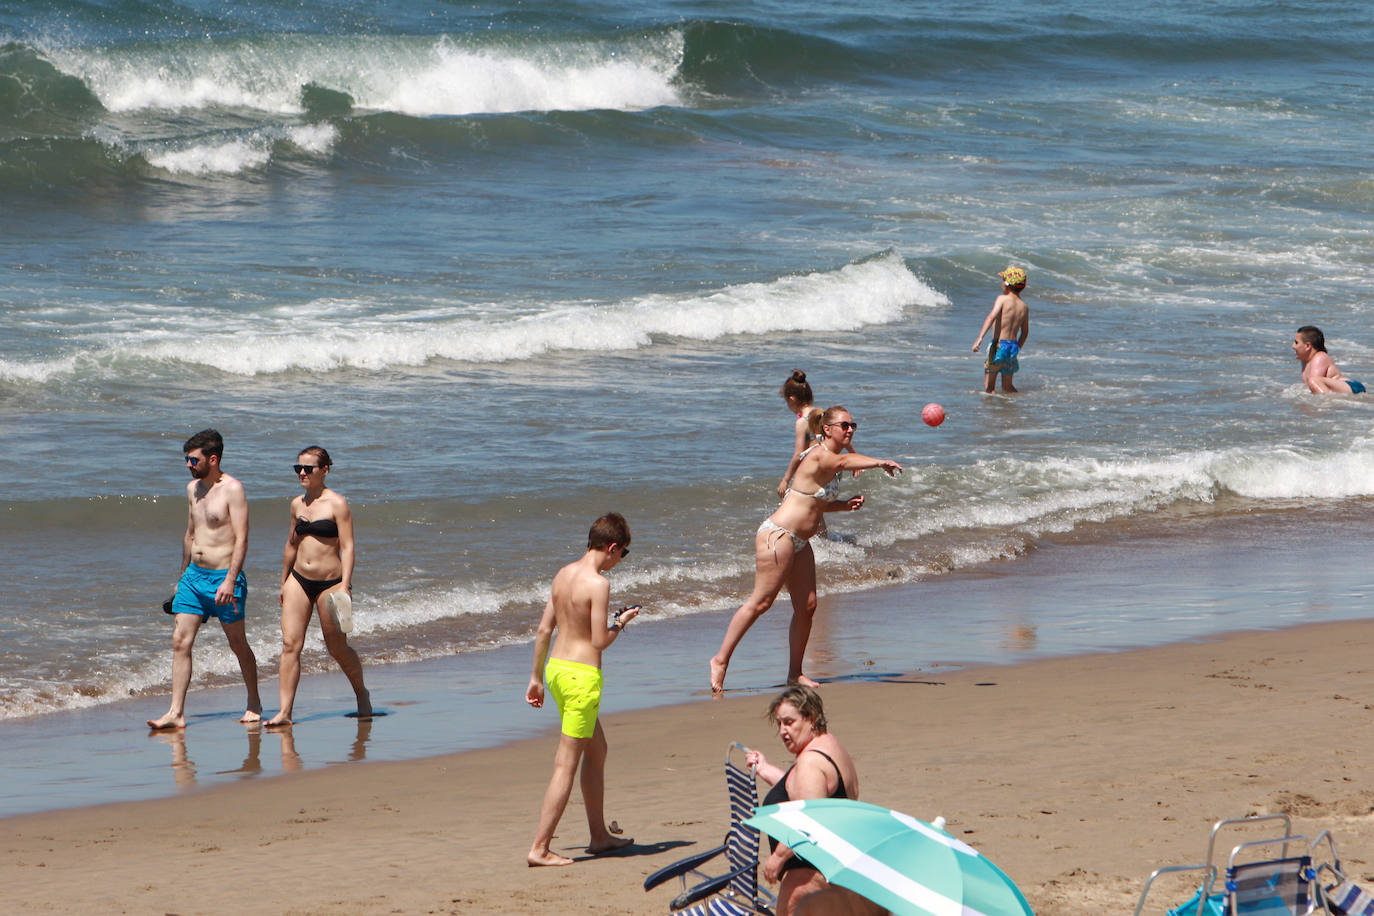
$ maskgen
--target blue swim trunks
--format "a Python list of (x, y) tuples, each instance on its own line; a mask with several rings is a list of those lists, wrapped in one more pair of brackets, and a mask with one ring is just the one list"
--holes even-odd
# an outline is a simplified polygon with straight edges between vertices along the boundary
[(225, 570), (209, 570), (189, 563), (178, 584), (172, 607), (172, 614), (192, 614), (200, 616), (205, 623), (213, 615), (223, 624), (231, 624), (244, 619), (247, 591), (246, 575), (241, 571), (235, 581), (233, 604), (215, 605), (215, 594), (225, 577)]
[(1364, 384), (1356, 380), (1350, 379), (1346, 379), (1352, 394), (1366, 393), (1366, 388)]
[(1008, 375), (1016, 373), (1019, 369), (1019, 345), (1015, 340), (1006, 339), (990, 343), (985, 364), (985, 370), (989, 372), (998, 372)]

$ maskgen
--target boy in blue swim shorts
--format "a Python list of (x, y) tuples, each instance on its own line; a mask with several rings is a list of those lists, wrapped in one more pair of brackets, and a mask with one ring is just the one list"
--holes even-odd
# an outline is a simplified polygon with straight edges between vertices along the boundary
[(1002, 294), (997, 297), (972, 346), (972, 351), (977, 352), (984, 337), (991, 329), (991, 340), (984, 365), (985, 375), (985, 392), (993, 393), (998, 375), (1002, 378), (1002, 390), (1007, 393), (1016, 393), (1011, 377), (1019, 370), (1019, 353), (1028, 336), (1029, 310), (1020, 296), (1026, 285), (1027, 277), (1024, 268), (1011, 266), (999, 274), (1002, 280)]
[(596, 855), (631, 845), (632, 839), (614, 836), (604, 821), (604, 792), (607, 743), (598, 719), (603, 683), (601, 656), (639, 611), (638, 606), (620, 610), (608, 626), (609, 584), (604, 575), (628, 554), (630, 534), (626, 520), (615, 512), (598, 518), (589, 531), (587, 551), (581, 559), (567, 565), (557, 573), (537, 631), (532, 672), (526, 694), (527, 704), (538, 709), (544, 705), (545, 681), (560, 713), (561, 733), (552, 776), (544, 797), (534, 840), (526, 860), (529, 866), (569, 865), (575, 860), (551, 851), (550, 843), (568, 802), (580, 766), (583, 800), (590, 830), (589, 854)]

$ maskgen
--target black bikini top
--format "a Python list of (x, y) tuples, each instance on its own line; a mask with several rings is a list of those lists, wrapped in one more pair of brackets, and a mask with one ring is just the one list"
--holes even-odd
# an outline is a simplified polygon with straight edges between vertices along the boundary
[(332, 519), (320, 519), (312, 521), (297, 517), (294, 531), (298, 538), (309, 535), (319, 538), (337, 538), (339, 534), (337, 523)]

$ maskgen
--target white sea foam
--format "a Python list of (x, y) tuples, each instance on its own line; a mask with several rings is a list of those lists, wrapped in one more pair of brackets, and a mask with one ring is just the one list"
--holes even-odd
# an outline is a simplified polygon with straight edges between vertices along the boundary
[(334, 125), (326, 123), (294, 126), (285, 131), (285, 138), (299, 148), (308, 152), (322, 155), (331, 151), (339, 136), (338, 130)]
[[(1010, 459), (977, 462), (940, 479), (936, 504), (925, 504), (924, 495), (932, 489), (916, 472), (910, 482), (920, 494), (898, 520), (864, 534), (864, 543), (883, 544), (917, 540), (928, 535), (975, 530), (1018, 531), (1033, 537), (1072, 530), (1084, 524), (1142, 515), (1179, 502), (1212, 503), (1224, 492), (1255, 500), (1343, 499), (1374, 496), (1374, 440), (1362, 439), (1339, 451), (1323, 453), (1284, 449), (1258, 454), (1247, 448), (1196, 452), (1152, 458), (1044, 458), (1026, 462)], [(975, 551), (974, 562), (982, 562), (991, 557)]]
[(630, 37), (614, 42), (571, 39), (496, 45), (471, 37), (461, 44), (448, 38), (283, 36), (273, 40), (107, 48), (48, 48), (44, 53), (58, 68), (82, 79), (107, 109), (118, 112), (150, 110), (193, 110), (214, 107), (250, 109), (280, 114), (300, 114), (302, 86), (313, 84), (350, 95), (358, 108), (424, 115), (452, 115), (536, 110), (637, 109), (683, 103), (675, 79), (682, 60), (683, 36), (679, 30), (658, 35)]
[(271, 161), (276, 143), (289, 142), (304, 151), (319, 155), (328, 154), (338, 137), (338, 129), (328, 123), (277, 129), (263, 129), (221, 142), (199, 143), (171, 148), (150, 148), (143, 153), (150, 165), (175, 174), (204, 175), (216, 174), (231, 175), (263, 167)]
[[(340, 303), (317, 309), (305, 307), (281, 314), (227, 317), (217, 332), (208, 335), (167, 329), (141, 331), (63, 359), (32, 363), (0, 363), (0, 371), (35, 382), (86, 369), (116, 372), (128, 359), (208, 366), (229, 373), (250, 376), (298, 370), (323, 371), (345, 368), (379, 371), (394, 367), (423, 365), (437, 359), (479, 363), (526, 359), (558, 351), (618, 351), (650, 347), (657, 336), (709, 341), (730, 335), (806, 330), (848, 330), (899, 320), (907, 309), (946, 307), (950, 300), (915, 276), (893, 251), (833, 270), (788, 276), (770, 282), (741, 284), (700, 296), (658, 294), (612, 303), (559, 303), (517, 318), (509, 307), (427, 306), (415, 314), (396, 317), (386, 303), (344, 303), (350, 319), (339, 323)], [(308, 332), (313, 345), (302, 348), (302, 332)], [(470, 318), (483, 312), (502, 317)]]
[(55, 378), (69, 375), (77, 369), (78, 361), (76, 355), (60, 358), (25, 362), (0, 358), (0, 381), (30, 383), (42, 383)]
[(1346, 450), (1330, 454), (1319, 454), (1282, 449), (1261, 453), (1247, 452), (1232, 456), (1214, 470), (1218, 484), (1236, 494), (1254, 499), (1339, 499), (1374, 495), (1374, 451), (1369, 440), (1353, 442)]
[(215, 174), (235, 174), (265, 165), (271, 158), (270, 146), (260, 139), (236, 139), (224, 143), (196, 145), (181, 149), (146, 154), (147, 161), (153, 166), (173, 173), (198, 175)]
[(358, 106), (418, 115), (489, 113), (530, 110), (642, 109), (682, 104), (682, 99), (672, 80), (681, 60), (680, 42), (676, 48), (631, 58), (605, 57), (603, 52), (586, 49), (566, 63), (563, 54), (522, 55), (503, 51), (471, 51), (444, 45), (437, 47), (428, 65), (400, 75), (390, 86), (380, 79), (368, 88), (372, 90), (356, 97)]

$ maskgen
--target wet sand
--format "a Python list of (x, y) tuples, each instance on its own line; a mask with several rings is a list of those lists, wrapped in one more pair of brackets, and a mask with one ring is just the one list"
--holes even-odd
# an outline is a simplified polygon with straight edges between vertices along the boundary
[[(860, 763), (865, 799), (927, 818), (944, 814), (952, 831), (994, 859), (1018, 882), (1039, 914), (1127, 913), (1153, 866), (1200, 859), (1212, 820), (1254, 812), (1290, 811), (1300, 831), (1332, 828), (1355, 878), (1374, 879), (1369, 861), (1374, 852), (1374, 684), (1374, 622), (1340, 622), (1116, 653), (825, 686), (831, 727)], [(666, 912), (670, 890), (644, 894), (640, 882), (654, 869), (719, 840), (726, 816), (720, 762), (729, 740), (738, 740), (786, 758), (762, 717), (763, 695), (745, 692), (716, 701), (610, 714), (604, 721), (611, 747), (606, 811), (637, 841), (624, 855), (585, 860), (586, 826), (576, 792), (553, 846), (580, 861), (568, 868), (528, 869), (523, 862), (556, 741), (552, 733), (495, 748), (410, 761), (349, 765), (221, 786), (176, 797), (19, 816), (0, 821), (0, 899), (6, 912), (292, 913), (296, 914)], [(1172, 906), (1187, 896), (1182, 887), (1162, 899)]]

